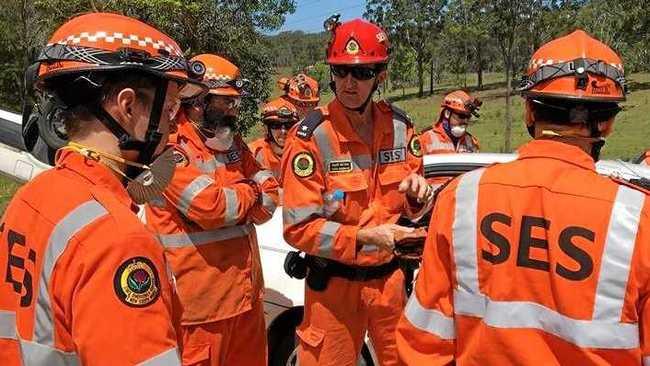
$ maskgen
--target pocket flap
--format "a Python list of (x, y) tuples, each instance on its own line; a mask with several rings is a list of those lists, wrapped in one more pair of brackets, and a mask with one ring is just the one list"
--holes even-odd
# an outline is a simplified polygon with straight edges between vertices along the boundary
[(404, 163), (398, 164), (392, 164), (384, 166), (383, 169), (380, 170), (379, 175), (380, 184), (383, 186), (398, 183), (400, 182), (410, 174), (410, 170), (408, 165)]
[(364, 172), (351, 172), (349, 173), (331, 173), (327, 175), (327, 179), (328, 185), (329, 190), (334, 190), (338, 189), (345, 192), (351, 192), (356, 191), (367, 190), (368, 186)]
[(323, 340), (325, 335), (325, 331), (321, 329), (317, 328), (313, 326), (302, 328), (297, 328), (296, 333), (301, 340), (308, 345), (312, 347), (317, 347), (321, 344)]
[(192, 365), (199, 364), (204, 361), (208, 361), (210, 358), (210, 347), (209, 343), (204, 345), (200, 345), (188, 346), (184, 347), (182, 354), (182, 361), (183, 365)]

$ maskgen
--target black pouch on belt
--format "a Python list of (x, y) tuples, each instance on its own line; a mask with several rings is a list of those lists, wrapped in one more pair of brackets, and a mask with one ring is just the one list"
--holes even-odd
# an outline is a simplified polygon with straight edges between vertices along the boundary
[(293, 278), (300, 279), (304, 279), (307, 274), (307, 260), (301, 256), (299, 251), (292, 251), (287, 254), (284, 263), (284, 269), (286, 274)]
[(309, 267), (306, 281), (308, 286), (314, 291), (324, 291), (327, 287), (330, 277), (331, 277), (327, 267), (328, 267), (328, 260), (319, 257), (311, 256), (307, 256), (306, 258), (308, 269)]

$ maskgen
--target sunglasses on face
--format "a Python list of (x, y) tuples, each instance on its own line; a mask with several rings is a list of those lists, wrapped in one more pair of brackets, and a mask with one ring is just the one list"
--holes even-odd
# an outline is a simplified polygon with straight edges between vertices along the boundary
[(270, 129), (276, 130), (281, 129), (289, 130), (295, 123), (296, 122), (292, 122), (286, 121), (288, 122), (277, 122), (271, 123), (268, 125)]
[(331, 73), (340, 78), (345, 78), (348, 74), (352, 74), (353, 78), (364, 81), (369, 80), (373, 78), (377, 75), (378, 71), (374, 68), (363, 67), (359, 66), (342, 66), (339, 65), (335, 66), (331, 66)]

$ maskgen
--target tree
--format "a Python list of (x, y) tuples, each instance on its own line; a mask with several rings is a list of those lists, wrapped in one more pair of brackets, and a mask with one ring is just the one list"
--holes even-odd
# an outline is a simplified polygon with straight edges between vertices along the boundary
[[(73, 15), (90, 11), (104, 11), (121, 13), (136, 18), (153, 25), (168, 34), (180, 44), (188, 57), (201, 53), (214, 53), (225, 57), (241, 67), (243, 76), (252, 81), (251, 98), (244, 98), (239, 128), (244, 132), (257, 121), (257, 102), (268, 98), (273, 67), (262, 32), (278, 29), (283, 24), (285, 15), (295, 10), (294, 0), (183, 0), (39, 0), (35, 1), (17, 0), (5, 0), (11, 3), (22, 4), (29, 3), (32, 10), (30, 21), (43, 26), (34, 30), (39, 34), (22, 37), (23, 45), (40, 48), (44, 43), (44, 38), (48, 36), (61, 24)], [(9, 56), (10, 64), (22, 69), (21, 58)], [(3, 20), (16, 23), (16, 16), (12, 14), (3, 14)], [(28, 58), (30, 62), (35, 58), (30, 54)]]
[(503, 152), (510, 152), (512, 148), (511, 144), (512, 136), (511, 99), (512, 89), (512, 74), (515, 67), (516, 45), (525, 24), (530, 21), (534, 8), (541, 5), (541, 0), (493, 0), (489, 1), (485, 0), (484, 3), (486, 14), (489, 18), (490, 32), (493, 38), (496, 42), (502, 58), (504, 71), (506, 80), (506, 101)]
[(429, 63), (432, 49), (429, 45), (442, 28), (443, 24), (443, 11), (447, 0), (369, 0), (367, 3), (365, 17), (382, 26), (388, 34), (396, 49), (402, 49), (406, 46), (410, 47), (415, 53), (418, 81), (418, 96), (422, 98), (424, 87), (424, 66)]

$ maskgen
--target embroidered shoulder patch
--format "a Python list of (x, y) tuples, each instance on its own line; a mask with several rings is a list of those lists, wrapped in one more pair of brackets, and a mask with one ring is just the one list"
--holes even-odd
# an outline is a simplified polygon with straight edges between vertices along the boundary
[(422, 157), (423, 153), (422, 152), (421, 144), (418, 136), (413, 136), (409, 142), (408, 146), (409, 148), (409, 152), (413, 155), (417, 157)]
[(160, 294), (160, 284), (159, 276), (154, 264), (147, 257), (132, 257), (121, 264), (114, 275), (114, 289), (117, 296), (125, 305), (132, 307), (145, 307), (156, 301)]
[(310, 153), (306, 152), (301, 152), (294, 157), (292, 161), (292, 166), (294, 174), (299, 177), (303, 178), (311, 176), (314, 172), (314, 158)]

